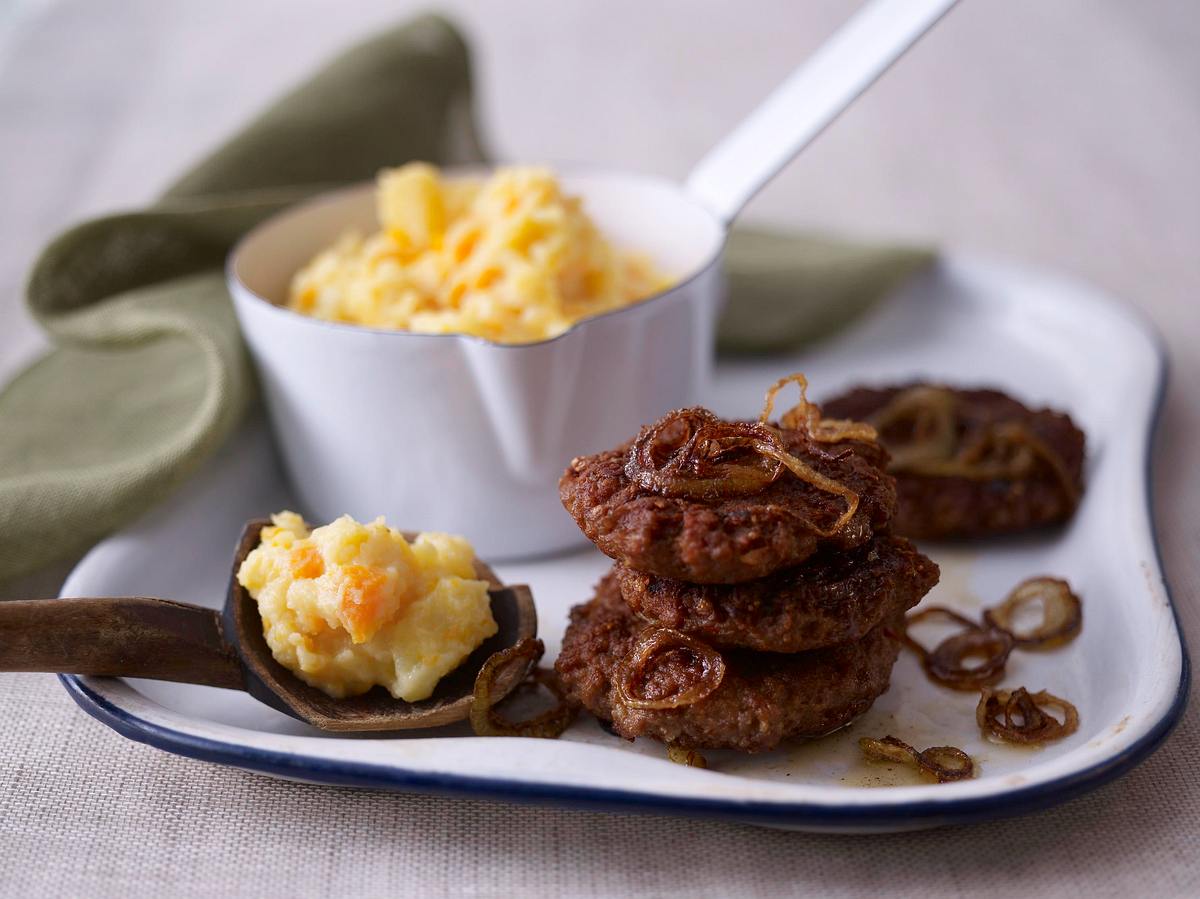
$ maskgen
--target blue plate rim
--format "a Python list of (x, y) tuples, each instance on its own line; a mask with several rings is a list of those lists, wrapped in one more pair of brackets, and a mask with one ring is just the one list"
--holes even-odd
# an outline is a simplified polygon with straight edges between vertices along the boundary
[(1044, 810), (1109, 782), (1137, 765), (1155, 751), (1175, 727), (1186, 705), (1190, 666), (1185, 650), (1179, 691), (1170, 709), (1146, 735), (1119, 754), (1093, 766), (1050, 782), (991, 796), (959, 800), (849, 806), (661, 796), (596, 787), (580, 787), (416, 771), (368, 763), (316, 758), (292, 753), (261, 749), (200, 737), (154, 723), (125, 711), (88, 687), (77, 675), (58, 675), (70, 696), (90, 715), (126, 737), (178, 755), (277, 776), (335, 786), (369, 788), (510, 801), (526, 804), (563, 805), (597, 810), (729, 819), (747, 823), (833, 830), (870, 830), (919, 828), (986, 821)]

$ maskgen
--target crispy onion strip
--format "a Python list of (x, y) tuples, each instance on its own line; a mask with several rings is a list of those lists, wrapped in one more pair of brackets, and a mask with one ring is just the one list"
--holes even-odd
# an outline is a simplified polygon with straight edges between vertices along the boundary
[(502, 715), (492, 697), (497, 675), (508, 666), (523, 660), (527, 666), (536, 666), (545, 650), (541, 639), (525, 638), (513, 646), (492, 655), (485, 662), (476, 678), (473, 701), (469, 715), (470, 724), (477, 736), (507, 736), (557, 738), (570, 726), (578, 712), (578, 705), (569, 699), (552, 671), (533, 667), (530, 674), (531, 680), (523, 681), (520, 687), (540, 685), (553, 693), (557, 701), (555, 706), (525, 721), (514, 722)]
[[(976, 710), (977, 723), (984, 735), (1011, 743), (1030, 745), (1059, 740), (1072, 734), (1078, 729), (1079, 719), (1078, 712), (1073, 704), (1044, 690), (1032, 695), (1023, 687), (1012, 690), (994, 690), (984, 687), (981, 692), (981, 697)], [(1056, 709), (1062, 716), (1062, 722), (1048, 713), (1046, 709)]]
[[(937, 618), (942, 618), (969, 628), (978, 628), (978, 624), (971, 619), (947, 607), (941, 606), (927, 606), (907, 616), (905, 620), (906, 629), (930, 619)], [(916, 646), (919, 651), (924, 652), (923, 648)]]
[[(902, 641), (918, 655), (928, 676), (942, 685), (959, 690), (972, 691), (997, 682), (1003, 677), (1007, 660), (1015, 645), (1012, 637), (1005, 631), (993, 628), (982, 628), (964, 616), (944, 607), (934, 605), (906, 618)], [(932, 617), (944, 617), (964, 626), (963, 630), (944, 639), (931, 651), (911, 637), (908, 632), (913, 625)], [(967, 665), (968, 659), (978, 659), (975, 664)]]
[(1048, 466), (1071, 503), (1077, 504), (1080, 492), (1078, 486), (1068, 471), (1064, 460), (1022, 422), (1010, 421), (995, 424), (985, 429), (972, 442), (961, 447), (956, 458), (944, 467), (949, 474), (980, 480), (1005, 479), (1017, 480), (1032, 477), (1039, 459)]
[(779, 478), (783, 464), (756, 451), (756, 445), (778, 440), (777, 436), (762, 426), (743, 422), (726, 422), (703, 408), (676, 410), (642, 431), (631, 449), (626, 466), (626, 475), (642, 488), (668, 496), (699, 498), (756, 494)]
[(974, 763), (970, 756), (962, 750), (951, 746), (939, 746), (926, 749), (918, 754), (918, 763), (922, 770), (934, 776), (939, 783), (944, 783), (968, 779), (974, 776)]
[[(947, 686), (961, 690), (973, 690), (985, 685), (996, 683), (1003, 677), (1007, 660), (1013, 648), (1012, 638), (1002, 631), (975, 629), (951, 636), (938, 645), (924, 660), (924, 668), (933, 679)], [(977, 664), (967, 665), (967, 659), (982, 659)]]
[(785, 470), (816, 489), (842, 498), (846, 508), (829, 528), (823, 528), (811, 521), (806, 522), (818, 536), (829, 537), (843, 530), (858, 511), (860, 496), (844, 484), (822, 474), (785, 449), (778, 430), (763, 422), (727, 422), (702, 408), (676, 410), (642, 431), (631, 448), (625, 467), (626, 475), (642, 488), (665, 496), (704, 499), (753, 495), (778, 480)]
[(875, 441), (877, 437), (876, 429), (867, 423), (842, 419), (823, 419), (819, 407), (807, 399), (808, 381), (802, 373), (796, 373), (779, 380), (768, 389), (758, 421), (765, 425), (769, 424), (777, 396), (787, 385), (794, 383), (798, 385), (800, 395), (798, 403), (780, 416), (780, 425), (786, 429), (804, 431), (815, 441), (825, 443), (835, 443), (847, 440)]
[[(1018, 585), (999, 606), (984, 610), (984, 621), (992, 627), (1007, 632), (1020, 648), (1041, 650), (1054, 648), (1068, 643), (1081, 632), (1082, 624), (1082, 605), (1080, 599), (1071, 589), (1067, 581), (1052, 577), (1034, 577)], [(1018, 631), (1014, 625), (1021, 608), (1041, 600), (1042, 622), (1031, 631)]]
[(866, 757), (873, 761), (900, 763), (914, 767), (923, 774), (933, 778), (940, 784), (971, 778), (974, 774), (974, 764), (969, 755), (955, 747), (946, 746), (932, 747), (920, 752), (907, 743), (889, 735), (881, 739), (863, 738), (859, 739), (859, 747)]
[(888, 735), (880, 739), (861, 737), (858, 742), (860, 749), (867, 758), (873, 761), (892, 762), (916, 766), (917, 749), (893, 736)]
[(941, 387), (921, 385), (901, 392), (869, 419), (879, 432), (907, 424), (911, 435), (903, 442), (886, 440), (892, 459), (889, 468), (892, 472), (941, 477), (960, 477), (975, 480), (1019, 480), (1029, 478), (1035, 471), (1039, 460), (1047, 465), (1072, 503), (1079, 502), (1079, 488), (1068, 470), (1064, 459), (1031, 431), (1022, 421), (1001, 421), (987, 426), (964, 444), (958, 434), (957, 399), (952, 391)]
[(897, 425), (907, 424), (911, 435), (909, 440), (901, 444), (889, 442), (888, 450), (891, 457), (890, 470), (897, 472), (916, 471), (923, 465), (951, 460), (958, 444), (955, 395), (947, 388), (925, 385), (920, 385), (899, 393), (885, 406), (870, 417), (870, 423), (880, 432)]
[[(614, 672), (613, 684), (618, 698), (627, 708), (653, 710), (682, 708), (697, 703), (713, 693), (721, 685), (726, 669), (724, 659), (715, 649), (688, 635), (669, 628), (651, 627), (642, 632), (632, 649), (618, 665)], [(673, 695), (656, 698), (640, 696), (637, 686), (657, 657), (679, 652), (686, 653), (700, 670), (694, 684), (685, 687)]]
[(840, 482), (822, 475), (800, 460), (774, 444), (768, 445), (755, 445), (755, 449), (763, 455), (774, 459), (791, 471), (797, 478), (825, 492), (842, 497), (846, 504), (846, 508), (830, 528), (822, 529), (810, 520), (809, 525), (819, 536), (828, 537), (840, 532), (853, 518), (858, 509), (860, 498), (858, 494)]

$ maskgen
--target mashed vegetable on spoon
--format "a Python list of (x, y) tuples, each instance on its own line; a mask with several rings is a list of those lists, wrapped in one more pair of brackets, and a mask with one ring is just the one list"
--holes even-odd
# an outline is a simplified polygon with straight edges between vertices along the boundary
[(422, 533), (410, 541), (380, 518), (364, 525), (345, 515), (328, 525), (311, 529), (296, 512), (281, 512), (261, 531), (260, 544), (249, 553), (237, 573), (238, 580), (258, 604), (266, 641), (277, 661), (312, 686), (335, 698), (359, 695), (380, 684), (395, 698), (413, 702), (430, 697), (440, 679), (457, 667), (498, 628), (491, 611), (487, 582), (477, 577), (472, 546), (463, 538), (443, 533)]

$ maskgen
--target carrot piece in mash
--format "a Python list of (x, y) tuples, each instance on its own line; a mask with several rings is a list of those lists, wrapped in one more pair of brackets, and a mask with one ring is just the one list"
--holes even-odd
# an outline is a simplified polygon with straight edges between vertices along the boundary
[(292, 551), (289, 560), (292, 576), (297, 579), (308, 579), (317, 578), (323, 575), (325, 570), (324, 561), (317, 547), (309, 545), (299, 547)]
[(381, 626), (385, 601), (386, 575), (380, 570), (362, 565), (354, 564), (342, 567), (343, 578), (338, 599), (338, 616), (344, 628), (350, 635), (354, 643), (363, 643), (375, 634)]

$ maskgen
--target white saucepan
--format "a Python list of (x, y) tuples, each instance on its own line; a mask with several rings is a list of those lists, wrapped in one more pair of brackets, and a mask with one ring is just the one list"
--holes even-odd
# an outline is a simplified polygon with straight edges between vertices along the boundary
[(462, 533), (486, 559), (501, 559), (557, 551), (583, 540), (558, 501), (557, 480), (572, 456), (607, 448), (635, 435), (641, 425), (702, 396), (711, 372), (714, 324), (722, 301), (721, 260), (728, 226), (748, 200), (949, 9), (957, 0), (871, 0), (695, 168), (682, 187), (664, 179), (629, 173), (588, 170), (559, 172), (566, 191), (582, 196), (587, 212), (613, 244), (644, 252), (676, 280), (673, 288), (638, 304), (583, 321), (554, 339), (534, 344), (504, 345), (464, 335), (431, 335), (331, 323), (292, 312), (284, 306), (292, 274), (348, 230), (375, 231), (373, 184), (349, 187), (286, 210), (252, 230), (230, 255), (227, 277), (242, 331), (261, 378), (274, 431), (303, 513), (321, 523), (346, 512), (361, 520), (383, 515), (397, 527)]

